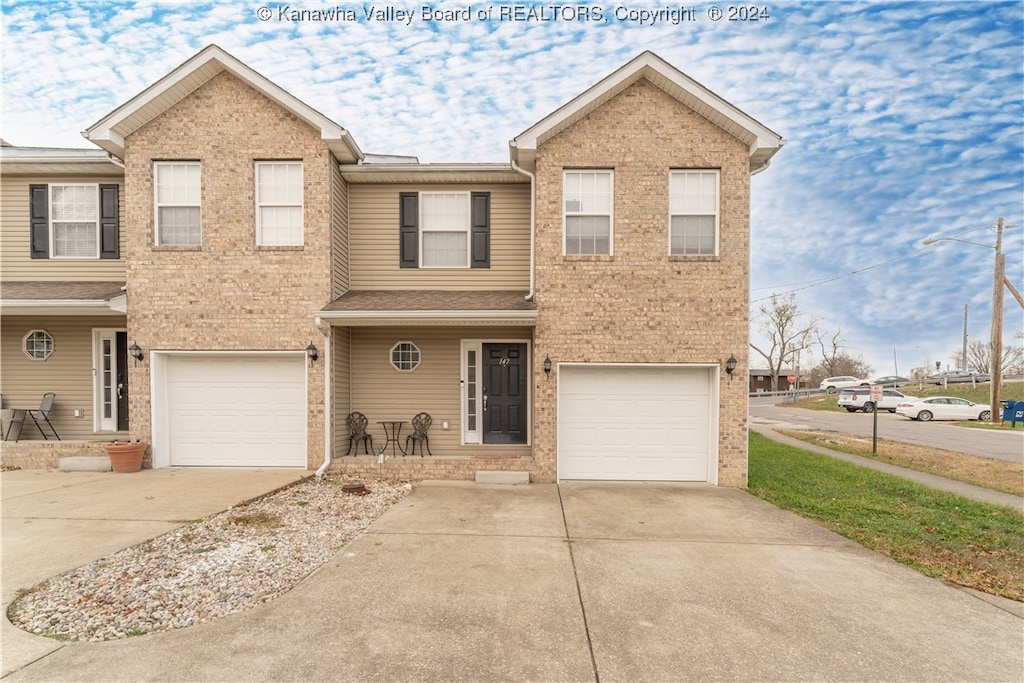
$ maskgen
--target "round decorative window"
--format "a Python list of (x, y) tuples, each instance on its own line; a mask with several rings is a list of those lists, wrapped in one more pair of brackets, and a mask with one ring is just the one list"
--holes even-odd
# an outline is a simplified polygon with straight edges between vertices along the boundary
[(416, 345), (410, 342), (400, 342), (391, 348), (390, 357), (391, 363), (394, 368), (400, 371), (411, 371), (418, 367), (420, 360), (420, 350)]
[(24, 337), (23, 344), (24, 351), (28, 357), (34, 360), (46, 360), (53, 353), (54, 345), (53, 338), (44, 330), (32, 330)]

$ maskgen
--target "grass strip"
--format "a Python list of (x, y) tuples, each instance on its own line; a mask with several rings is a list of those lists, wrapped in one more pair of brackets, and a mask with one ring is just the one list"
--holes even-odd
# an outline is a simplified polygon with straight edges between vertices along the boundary
[(1024, 497), (1024, 465), (1016, 463), (882, 439), (878, 439), (878, 453), (872, 454), (872, 439), (832, 432), (797, 430), (779, 430), (782, 434), (823, 447), (991, 489)]
[(813, 520), (839, 534), (940, 580), (1024, 602), (1024, 514), (1011, 508), (982, 503), (920, 485), (911, 481), (783, 444), (752, 432), (750, 438), (748, 491), (777, 506)]

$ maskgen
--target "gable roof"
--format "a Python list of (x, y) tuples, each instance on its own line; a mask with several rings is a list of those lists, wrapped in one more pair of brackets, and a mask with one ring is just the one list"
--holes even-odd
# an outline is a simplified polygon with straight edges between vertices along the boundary
[(209, 45), (178, 67), (83, 131), (83, 136), (119, 158), (124, 158), (124, 139), (222, 72), (228, 72), (321, 132), (321, 137), (339, 162), (350, 163), (362, 160), (364, 155), (346, 130), (279, 87), (216, 45)]
[(750, 171), (755, 173), (767, 167), (771, 158), (786, 142), (782, 137), (686, 75), (650, 51), (645, 51), (590, 88), (550, 114), (510, 141), (510, 152), (513, 163), (531, 170), (535, 168), (536, 151), (539, 145), (575, 123), (641, 79), (645, 79), (738, 139), (750, 146)]

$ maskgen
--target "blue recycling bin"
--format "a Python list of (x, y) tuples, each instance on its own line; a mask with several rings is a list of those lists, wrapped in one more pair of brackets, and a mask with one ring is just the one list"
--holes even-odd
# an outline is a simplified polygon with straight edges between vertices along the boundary
[(1002, 415), (1002, 421), (1009, 421), (1014, 428), (1017, 421), (1024, 422), (1024, 401), (1002, 401), (1003, 412)]

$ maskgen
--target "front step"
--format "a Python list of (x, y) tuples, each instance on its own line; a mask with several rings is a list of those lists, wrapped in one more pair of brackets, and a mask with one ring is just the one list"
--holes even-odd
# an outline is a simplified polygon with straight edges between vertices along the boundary
[(508, 471), (476, 471), (475, 476), (475, 482), (479, 484), (494, 484), (513, 485), (530, 484), (530, 472)]
[(60, 458), (58, 468), (61, 472), (110, 472), (112, 468), (108, 457), (104, 456), (73, 456)]

